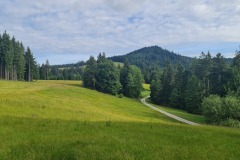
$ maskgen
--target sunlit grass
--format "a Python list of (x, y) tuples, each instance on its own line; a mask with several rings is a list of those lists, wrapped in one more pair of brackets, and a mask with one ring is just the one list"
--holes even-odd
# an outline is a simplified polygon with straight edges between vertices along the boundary
[(117, 68), (118, 66), (123, 67), (124, 65), (124, 63), (118, 62), (114, 62), (114, 64)]
[(190, 121), (193, 121), (194, 122), (203, 124), (207, 122), (205, 122), (205, 117), (200, 115), (197, 115), (189, 113), (186, 111), (181, 109), (177, 109), (169, 107), (158, 105), (152, 103), (148, 100), (146, 101), (149, 103), (150, 103), (154, 106), (162, 110), (175, 115)]
[(31, 83), (25, 82), (14, 82), (0, 81), (0, 159), (125, 159), (230, 159), (238, 159), (240, 156), (239, 150), (240, 144), (240, 131), (236, 129), (224, 128), (209, 126), (201, 126), (201, 127), (186, 125), (171, 119), (143, 105), (137, 100), (126, 98), (120, 98), (95, 91), (87, 89), (81, 87), (81, 82), (77, 81), (39, 81)]
[(150, 91), (150, 84), (145, 84), (144, 82), (143, 86), (144, 90)]

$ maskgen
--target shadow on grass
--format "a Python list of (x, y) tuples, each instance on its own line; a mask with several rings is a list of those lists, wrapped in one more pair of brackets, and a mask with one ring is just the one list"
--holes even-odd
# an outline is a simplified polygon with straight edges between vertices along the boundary
[(65, 84), (67, 85), (77, 87), (83, 87), (83, 84), (81, 82), (78, 84)]

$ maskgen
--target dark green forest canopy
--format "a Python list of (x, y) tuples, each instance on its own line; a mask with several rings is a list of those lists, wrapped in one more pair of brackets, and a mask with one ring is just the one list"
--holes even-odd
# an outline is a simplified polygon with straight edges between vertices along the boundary
[[(183, 66), (185, 69), (189, 69), (191, 65), (194, 60), (199, 59), (197, 58), (192, 58), (185, 56), (183, 56), (162, 48), (158, 46), (152, 46), (150, 47), (145, 47), (129, 53), (125, 55), (115, 56), (108, 58), (116, 62), (121, 62), (123, 63), (126, 58), (127, 58), (130, 64), (138, 66), (141, 70), (144, 76), (144, 79), (146, 83), (151, 83), (153, 72), (154, 69), (155, 71), (157, 67), (163, 68), (167, 66), (169, 64), (175, 65), (179, 64)], [(225, 60), (228, 64), (232, 63), (232, 59), (230, 58), (224, 58)]]
[(165, 67), (168, 62), (175, 64), (179, 63), (185, 67), (189, 67), (193, 59), (193, 58), (182, 56), (173, 52), (171, 52), (167, 50), (157, 46), (153, 46), (149, 47), (145, 47), (127, 54), (125, 55), (115, 56), (108, 58), (116, 62), (121, 62), (123, 63), (126, 57), (128, 59), (130, 64), (135, 65), (141, 68), (142, 69), (146, 67), (147, 66), (152, 66), (156, 65), (160, 67)]
[(126, 58), (128, 59), (130, 64), (138, 66), (141, 70), (144, 76), (144, 79), (146, 83), (151, 83), (153, 72), (157, 68), (163, 68), (169, 64), (180, 64), (185, 68), (189, 68), (193, 60), (193, 58), (188, 57), (180, 55), (157, 46), (153, 46), (149, 47), (145, 47), (125, 55), (117, 56), (115, 56), (108, 58), (116, 62), (123, 62)]

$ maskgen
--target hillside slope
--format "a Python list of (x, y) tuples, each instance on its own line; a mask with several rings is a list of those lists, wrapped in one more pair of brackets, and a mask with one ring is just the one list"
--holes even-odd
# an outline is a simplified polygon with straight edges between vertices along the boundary
[(157, 46), (152, 46), (150, 47), (145, 47), (132, 52), (125, 55), (117, 56), (110, 57), (110, 59), (116, 62), (124, 62), (125, 58), (127, 58), (130, 64), (135, 65), (143, 69), (147, 66), (152, 66), (156, 65), (162, 67), (164, 67), (168, 62), (174, 64), (180, 63), (181, 64), (186, 67), (189, 67), (190, 63), (191, 65), (192, 58), (186, 57), (187, 56), (182, 56), (173, 52), (171, 52), (167, 50)]
[(145, 106), (136, 100), (125, 98), (118, 98), (114, 96), (104, 94), (88, 89), (82, 88), (79, 81), (40, 81), (31, 83), (23, 82), (14, 82), (0, 81), (0, 145), (0, 159), (238, 159), (240, 156), (239, 150), (240, 146), (240, 131), (236, 129), (225, 128), (209, 126), (191, 126), (177, 122), (164, 116)]

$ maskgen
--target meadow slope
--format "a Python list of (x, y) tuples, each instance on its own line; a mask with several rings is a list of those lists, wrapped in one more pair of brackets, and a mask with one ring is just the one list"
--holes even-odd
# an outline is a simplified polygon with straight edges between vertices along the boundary
[(26, 82), (14, 82), (0, 81), (0, 159), (236, 159), (240, 157), (240, 131), (237, 129), (209, 126), (192, 126), (180, 123), (165, 116), (141, 104), (139, 100), (135, 100), (127, 98), (119, 98), (87, 89), (81, 87), (80, 81), (39, 81), (30, 83)]

